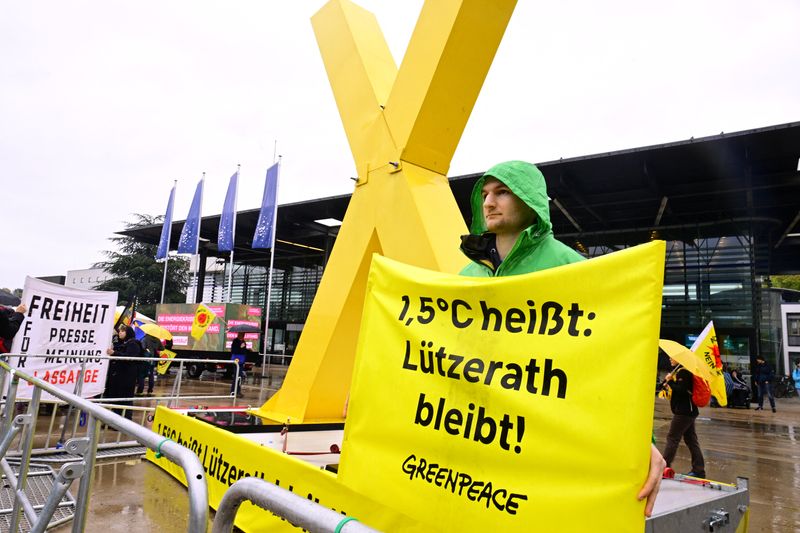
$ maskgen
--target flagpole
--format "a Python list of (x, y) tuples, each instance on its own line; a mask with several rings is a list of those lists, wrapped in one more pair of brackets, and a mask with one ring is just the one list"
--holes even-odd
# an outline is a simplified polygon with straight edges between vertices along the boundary
[(230, 275), (228, 281), (228, 303), (232, 303), (232, 285), (234, 262), (235, 239), (237, 212), (238, 186), (238, 182), (240, 170), (240, 164), (237, 164), (236, 181), (236, 185), (234, 193), (233, 211), (232, 230), (232, 239), (230, 255)]
[[(201, 180), (202, 184), (200, 192), (199, 210), (198, 223), (196, 235), (195, 254), (197, 257), (197, 262), (195, 274), (195, 300), (197, 300), (197, 291), (200, 291), (201, 299), (200, 297), (201, 303), (204, 299), (204, 286), (200, 289), (199, 284), (199, 279), (200, 261), (202, 260), (202, 256), (199, 252), (199, 237), (202, 221), (202, 209), (204, 189), (204, 182), (206, 174), (205, 170), (202, 174)], [(205, 264), (203, 269), (205, 273)], [(205, 278), (204, 281), (203, 279), (205, 286)]]
[(274, 209), (272, 218), (273, 222), (273, 238), (270, 253), (270, 262), (268, 278), (267, 296), (265, 308), (266, 312), (264, 331), (264, 341), (262, 345), (262, 381), (266, 374), (266, 351), (267, 339), (269, 328), (270, 306), (274, 257), (277, 228), (277, 219), (278, 197), (280, 179), (280, 163), (281, 159), (279, 155), (278, 160), (278, 166), (276, 176), (276, 183)]
[(164, 303), (165, 293), (166, 282), (167, 278), (168, 262), (168, 254), (165, 258), (164, 263), (164, 271), (163, 276), (161, 296), (160, 303), (162, 304)]
[[(169, 254), (169, 247), (171, 239), (171, 229), (172, 225), (171, 220), (167, 221), (165, 219), (165, 223), (169, 222), (167, 233), (167, 242), (166, 253), (164, 263), (164, 272), (163, 276), (161, 296), (160, 303), (164, 304), (165, 294), (165, 290), (167, 277)], [(173, 192), (176, 187), (178, 181), (174, 179)]]

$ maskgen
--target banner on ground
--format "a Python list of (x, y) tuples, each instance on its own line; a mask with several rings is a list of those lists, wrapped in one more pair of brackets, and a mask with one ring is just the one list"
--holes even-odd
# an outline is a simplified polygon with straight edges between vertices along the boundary
[[(104, 391), (108, 360), (89, 358), (85, 370), (81, 375), (82, 360), (75, 356), (106, 356), (106, 348), (111, 348), (117, 293), (76, 289), (26, 277), (22, 301), (27, 307), (25, 318), (13, 342), (9, 364), (25, 373), (41, 379), (67, 392), (74, 393), (77, 381), (83, 380), (81, 397), (90, 397), (98, 395)], [(33, 387), (21, 380), (17, 397), (31, 398)], [(30, 357), (26, 355), (44, 355), (47, 357)]]
[[(274, 426), (262, 425), (260, 433), (238, 434), (173, 410), (158, 405), (152, 427), (154, 432), (183, 446), (196, 454), (205, 472), (208, 489), (208, 504), (216, 510), (224, 495), (233, 483), (244, 477), (260, 478), (342, 514), (342, 518), (350, 516), (380, 531), (412, 533), (427, 533), (431, 529), (401, 513), (393, 510), (375, 499), (375, 495), (361, 495), (342, 485), (335, 474), (318, 466), (322, 464), (337, 464), (339, 456), (335, 454), (316, 454), (310, 463), (289, 454), (316, 441), (322, 449), (341, 440), (341, 429), (318, 430), (316, 439), (304, 439), (300, 428), (290, 428), (288, 435), (280, 433), (283, 425)], [(246, 501), (236, 513), (235, 526), (247, 533), (298, 532), (297, 528), (284, 519)], [(166, 458), (148, 449), (146, 457), (186, 485), (186, 478), (183, 469)], [(288, 439), (288, 453), (281, 452), (284, 438)]]
[(374, 255), (369, 278), (339, 471), (341, 483), (362, 494), (380, 495), (380, 501), (440, 531), (575, 531), (606, 530), (640, 532), (644, 529), (644, 503), (635, 498), (646, 478), (649, 465), (665, 248), (664, 242), (654, 242), (598, 258), (532, 274), (490, 279), (469, 278), (423, 270)]

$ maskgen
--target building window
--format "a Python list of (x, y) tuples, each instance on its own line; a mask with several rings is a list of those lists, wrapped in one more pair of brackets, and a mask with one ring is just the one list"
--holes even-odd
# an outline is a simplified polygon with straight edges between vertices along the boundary
[(800, 314), (787, 314), (787, 323), (788, 345), (793, 346), (800, 346)]

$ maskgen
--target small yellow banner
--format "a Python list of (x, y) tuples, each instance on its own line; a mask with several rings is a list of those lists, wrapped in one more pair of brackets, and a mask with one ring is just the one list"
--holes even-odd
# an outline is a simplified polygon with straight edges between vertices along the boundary
[(215, 313), (202, 303), (200, 303), (197, 308), (192, 325), (191, 331), (191, 335), (196, 341), (204, 335), (206, 330), (216, 317)]
[(658, 241), (587, 261), (533, 274), (491, 279), (465, 278), (411, 267), (375, 255), (370, 272), (339, 472), (340, 481), (361, 494), (380, 495), (380, 501), (428, 525), (434, 531), (590, 531), (641, 532), (644, 527), (643, 503), (635, 499), (648, 473), (662, 291), (665, 245)]
[(163, 349), (160, 354), (159, 360), (157, 364), (157, 373), (161, 375), (165, 375), (172, 361), (172, 359), (176, 357), (176, 353), (172, 351), (167, 349)]
[(710, 321), (693, 344), (692, 350), (702, 363), (708, 370), (712, 377), (708, 382), (712, 394), (721, 406), (727, 406), (727, 394), (722, 367), (722, 363), (713, 321)]

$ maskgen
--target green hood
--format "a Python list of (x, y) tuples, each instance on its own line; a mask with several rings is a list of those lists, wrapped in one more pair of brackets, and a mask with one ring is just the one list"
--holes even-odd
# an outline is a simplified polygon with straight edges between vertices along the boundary
[(471, 234), (480, 235), (487, 231), (483, 210), (482, 188), (487, 177), (493, 177), (504, 183), (518, 197), (537, 213), (537, 222), (525, 231), (530, 233), (531, 238), (538, 238), (552, 233), (549, 211), (549, 201), (546, 191), (546, 183), (543, 175), (535, 165), (522, 161), (508, 161), (494, 166), (478, 179), (472, 191), (471, 196), (472, 223), (470, 228)]
[[(496, 165), (484, 174), (476, 183), (471, 196), (471, 204), (473, 217), (470, 236), (463, 236), (461, 249), (471, 261), (461, 272), (462, 275), (481, 277), (506, 276), (534, 272), (583, 260), (582, 256), (553, 237), (549, 211), (549, 204), (544, 177), (538, 169), (532, 164), (520, 161), (511, 161)], [(494, 245), (494, 234), (485, 233), (487, 230), (483, 213), (481, 191), (486, 177), (494, 177), (510, 188), (512, 192), (536, 212), (537, 221), (521, 233), (514, 246), (498, 267), (493, 267), (490, 247)]]

